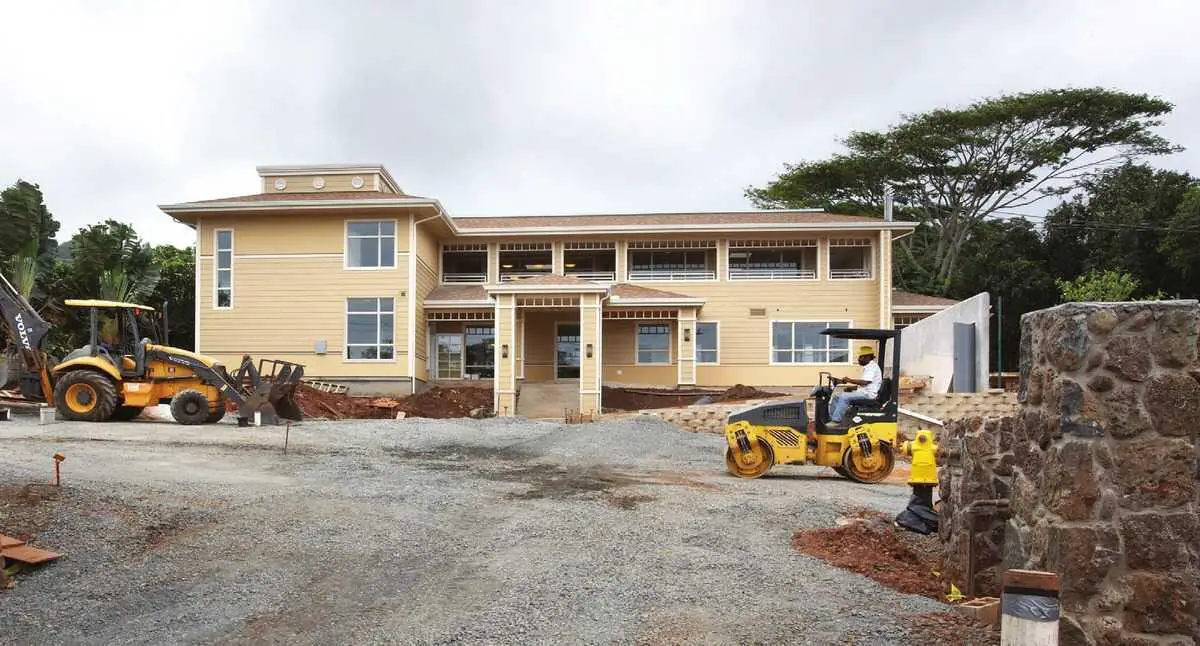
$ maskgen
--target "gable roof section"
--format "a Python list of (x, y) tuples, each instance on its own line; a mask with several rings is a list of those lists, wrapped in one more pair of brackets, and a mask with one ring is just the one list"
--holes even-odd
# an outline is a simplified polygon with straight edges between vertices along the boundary
[(675, 231), (692, 229), (701, 230), (743, 229), (850, 228), (876, 229), (887, 228), (914, 228), (916, 223), (888, 222), (878, 218), (827, 213), (819, 210), (763, 210), (759, 211), (724, 212), (592, 214), (523, 216), (457, 217), (452, 219), (461, 235), (475, 235), (517, 232), (548, 233), (570, 229), (574, 231), (609, 232), (648, 230), (664, 230)]
[(892, 290), (892, 310), (899, 312), (936, 312), (958, 303), (959, 301), (940, 297), (897, 290)]
[(675, 305), (701, 305), (705, 303), (705, 299), (673, 292), (624, 283), (613, 284), (609, 294), (608, 304), (615, 306)]
[(491, 302), (482, 284), (471, 284), (467, 285), (439, 285), (425, 297), (425, 304), (438, 303), (467, 303), (476, 302), (490, 306)]

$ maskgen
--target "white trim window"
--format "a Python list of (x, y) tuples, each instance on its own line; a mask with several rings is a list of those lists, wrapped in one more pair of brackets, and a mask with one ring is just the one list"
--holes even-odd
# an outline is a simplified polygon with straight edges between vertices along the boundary
[(696, 326), (695, 359), (698, 364), (719, 364), (719, 323), (714, 321), (697, 321)]
[(636, 363), (640, 365), (652, 364), (671, 364), (671, 336), (670, 325), (666, 323), (638, 323), (635, 330)]
[(826, 328), (846, 328), (851, 326), (851, 322), (845, 321), (818, 322), (814, 321), (771, 321), (771, 364), (850, 364), (850, 341), (821, 334)]
[(219, 229), (214, 232), (214, 282), (213, 309), (233, 309), (233, 229)]
[(873, 262), (872, 254), (873, 248), (871, 239), (833, 239), (829, 241), (829, 278), (836, 280), (871, 279)]
[(392, 220), (377, 220), (373, 221), (351, 220), (346, 223), (346, 243), (345, 266), (351, 269), (389, 269), (396, 267), (396, 222)]
[(395, 303), (393, 298), (347, 298), (345, 359), (353, 361), (391, 361), (395, 359)]

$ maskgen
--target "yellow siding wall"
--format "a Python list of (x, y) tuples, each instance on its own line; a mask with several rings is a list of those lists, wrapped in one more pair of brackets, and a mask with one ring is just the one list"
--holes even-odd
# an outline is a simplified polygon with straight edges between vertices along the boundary
[[(285, 228), (280, 226), (282, 216), (274, 214), (203, 218), (199, 230), (202, 252), (199, 263), (199, 351), (236, 364), (245, 352), (257, 358), (278, 358), (304, 363), (306, 375), (318, 378), (361, 377), (398, 379), (408, 377), (408, 264), (406, 251), (399, 252), (395, 268), (376, 270), (344, 270), (341, 250), (344, 228), (344, 216), (309, 216), (287, 219)], [(346, 334), (346, 299), (352, 297), (389, 297), (394, 299), (395, 359), (379, 361), (351, 361), (343, 359)], [(213, 310), (213, 232), (220, 227), (234, 230), (233, 309)], [(407, 216), (387, 216), (399, 218), (397, 246), (407, 250)], [(317, 355), (314, 347), (319, 340), (326, 341), (326, 353)]]
[(416, 311), (414, 320), (415, 338), (415, 374), (418, 379), (428, 380), (432, 369), (428, 355), (427, 315), (423, 304), (426, 297), (437, 287), (440, 273), (439, 241), (424, 226), (413, 224), (416, 228), (415, 236), (416, 262), (416, 290), (414, 304)]
[[(378, 173), (364, 173), (351, 174), (330, 174), (282, 176), (287, 184), (283, 190), (276, 189), (274, 185), (278, 176), (267, 175), (263, 177), (263, 192), (270, 193), (302, 193), (325, 192), (377, 192), (382, 191), (389, 192)], [(360, 189), (353, 187), (352, 181), (355, 176), (363, 178), (363, 185)], [(324, 185), (320, 190), (313, 186), (314, 179), (319, 176), (324, 179)]]
[(525, 381), (548, 381), (555, 379), (555, 339), (557, 322), (580, 324), (580, 316), (578, 312), (564, 311), (548, 311), (526, 310), (524, 314), (524, 342), (522, 346), (524, 361)]
[(668, 364), (638, 365), (636, 361), (636, 325), (639, 321), (629, 320), (605, 320), (603, 324), (602, 355), (605, 383), (633, 385), (656, 385), (666, 387), (673, 387), (677, 384), (678, 374), (676, 356), (678, 351), (676, 345), (676, 321), (664, 320), (647, 320), (643, 323), (667, 323), (671, 330), (670, 348), (672, 361)]
[(360, 210), (343, 215), (309, 214), (293, 214), (204, 216), (201, 221), (199, 241), (202, 255), (212, 255), (215, 241), (214, 232), (218, 229), (234, 229), (234, 255), (339, 254), (339, 260), (345, 249), (347, 220), (396, 220), (396, 249), (398, 254), (408, 250), (407, 214)]

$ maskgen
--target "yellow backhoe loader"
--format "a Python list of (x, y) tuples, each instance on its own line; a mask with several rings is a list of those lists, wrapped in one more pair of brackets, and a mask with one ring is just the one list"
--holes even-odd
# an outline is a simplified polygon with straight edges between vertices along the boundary
[(19, 383), (23, 397), (52, 404), (65, 420), (102, 422), (135, 419), (147, 405), (169, 404), (173, 419), (182, 424), (193, 425), (219, 422), (231, 406), (243, 426), (256, 417), (260, 423), (274, 424), (283, 419), (299, 421), (303, 415), (292, 397), (303, 375), (303, 365), (283, 361), (263, 360), (256, 366), (250, 357), (244, 355), (240, 367), (232, 374), (213, 358), (157, 343), (158, 326), (154, 308), (131, 303), (96, 300), (65, 300), (65, 306), (86, 310), (89, 327), (89, 343), (56, 361), (50, 359), (42, 348), (51, 327), (5, 277), (0, 274), (0, 315), (26, 366)]

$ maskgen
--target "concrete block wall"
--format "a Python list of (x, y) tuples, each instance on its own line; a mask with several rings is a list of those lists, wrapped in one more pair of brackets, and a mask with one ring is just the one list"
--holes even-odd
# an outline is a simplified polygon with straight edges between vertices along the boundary
[(690, 432), (724, 434), (725, 421), (730, 413), (754, 406), (768, 400), (756, 400), (731, 404), (711, 404), (674, 408), (641, 410), (638, 414), (651, 415), (661, 418), (665, 421)]

